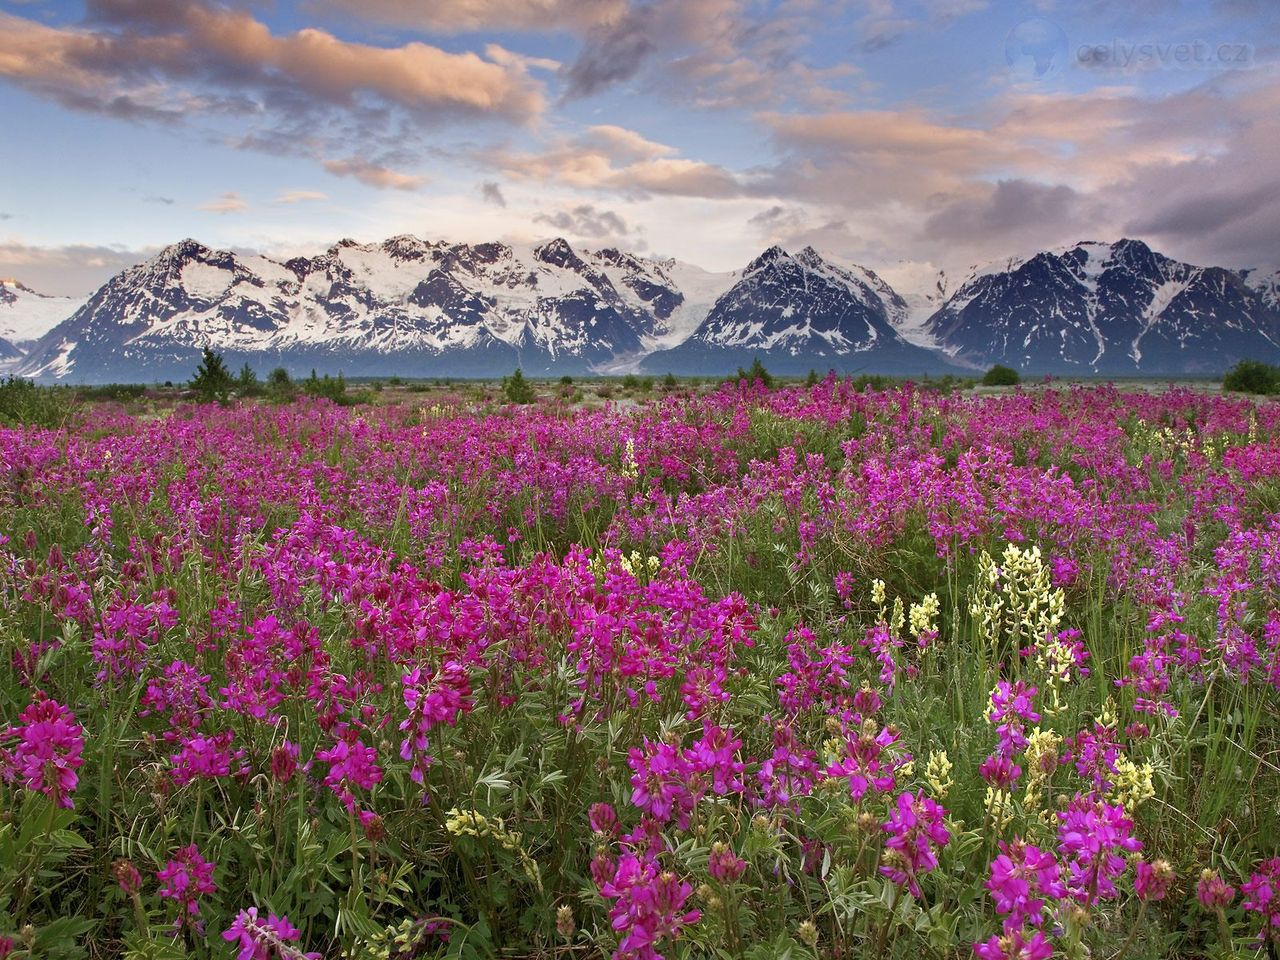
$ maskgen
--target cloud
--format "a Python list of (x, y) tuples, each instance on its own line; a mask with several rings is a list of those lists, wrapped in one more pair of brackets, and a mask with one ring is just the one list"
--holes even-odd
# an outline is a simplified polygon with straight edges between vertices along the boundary
[(348, 41), (315, 27), (277, 34), (245, 9), (215, 5), (207, 0), (89, 0), (86, 22), (76, 27), (52, 27), (18, 16), (0, 12), (0, 78), (73, 110), (98, 113), (132, 121), (186, 124), (199, 120), (239, 126), (245, 133), (230, 138), (231, 145), (320, 158), (351, 142), (402, 145), (433, 127), (460, 121), (487, 120), (519, 125), (533, 122), (546, 108), (541, 86), (528, 76), (530, 61), (491, 44), (482, 53), (446, 50), (420, 41), (385, 47)]
[(1049, 229), (1070, 224), (1074, 234), (1083, 225), (1078, 217), (1082, 201), (1078, 192), (1063, 184), (1051, 185), (1023, 179), (999, 180), (994, 186), (981, 190), (979, 196), (956, 199), (928, 217), (923, 228), (927, 235), (941, 239), (964, 240), (977, 234), (991, 238), (1020, 239), (1033, 238)]
[(566, 31), (578, 32), (617, 21), (628, 9), (628, 0), (426, 0), (320, 0), (315, 5), (323, 9), (345, 12), (355, 17), (431, 32), (461, 33), (494, 29), (512, 31), (551, 32)]
[(659, 48), (652, 34), (657, 6), (641, 6), (633, 9), (615, 23), (598, 26), (590, 32), (577, 59), (563, 71), (567, 82), (566, 97), (571, 99), (590, 96), (616, 84), (632, 79), (646, 62)]
[(328, 199), (328, 195), (320, 191), (301, 189), (283, 191), (275, 200), (275, 204), (293, 204), (310, 201), (322, 201)]
[(143, 197), (144, 202), (168, 206), (174, 205), (177, 201), (173, 198), (157, 195), (148, 195)]
[(219, 197), (200, 204), (198, 209), (220, 214), (240, 213), (248, 209), (249, 205), (237, 191), (229, 191), (224, 193)]
[(325, 160), (324, 165), (326, 170), (337, 176), (351, 177), (369, 186), (381, 189), (415, 190), (425, 182), (425, 178), (396, 171), (374, 162), (359, 157), (355, 158)]
[(112, 276), (124, 269), (142, 261), (155, 252), (154, 248), (133, 250), (117, 246), (76, 245), (50, 246), (27, 245), (18, 240), (0, 241), (0, 276), (13, 276), (38, 292), (50, 295), (86, 296)]
[(13, 219), (13, 215), (5, 212), (0, 212), (0, 221), (5, 221)]
[(590, 204), (580, 204), (569, 210), (562, 210), (552, 214), (539, 214), (534, 216), (534, 222), (550, 225), (560, 231), (584, 238), (595, 239), (610, 237), (624, 237), (630, 234), (630, 228), (620, 215), (611, 210), (598, 209)]
[(562, 70), (567, 100), (595, 95), (616, 85), (633, 82), (648, 92), (656, 92), (670, 100), (705, 107), (756, 107), (794, 102), (831, 105), (843, 101), (845, 94), (829, 84), (832, 80), (856, 74), (856, 68), (846, 62), (817, 69), (804, 60), (815, 30), (829, 29), (833, 12), (827, 5), (800, 0), (768, 5), (750, 0), (652, 0), (631, 7), (625, 15), (599, 24), (587, 32), (576, 58)]
[(480, 192), (483, 199), (487, 202), (503, 208), (507, 207), (507, 201), (499, 183), (492, 181), (485, 181), (480, 186)]
[(745, 189), (732, 172), (720, 166), (679, 157), (673, 147), (652, 141), (633, 131), (613, 125), (601, 125), (589, 128), (576, 136), (558, 139), (540, 151), (489, 150), (476, 155), (481, 162), (504, 171), (510, 178), (556, 182), (577, 188), (611, 191), (638, 198), (656, 194), (699, 197), (725, 198), (741, 195)]

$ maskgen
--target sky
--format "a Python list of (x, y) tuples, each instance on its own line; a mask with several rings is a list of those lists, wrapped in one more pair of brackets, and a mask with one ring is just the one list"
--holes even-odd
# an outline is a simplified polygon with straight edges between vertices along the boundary
[(723, 270), (739, 268), (774, 242), (869, 266), (900, 285), (1082, 240), (1134, 237), (1190, 262), (1275, 268), (1280, 257), (1280, 0), (236, 0), (0, 0), (0, 271), (46, 293), (85, 295), (120, 269), (181, 238), (280, 257), (319, 253), (342, 237), (372, 243), (400, 233), (453, 241), (526, 241), (559, 235), (588, 248), (612, 246)]

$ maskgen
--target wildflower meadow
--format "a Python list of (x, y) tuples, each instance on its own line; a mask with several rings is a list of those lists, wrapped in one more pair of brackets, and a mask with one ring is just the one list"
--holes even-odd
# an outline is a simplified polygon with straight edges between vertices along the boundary
[(82, 405), (60, 428), (0, 428), (0, 958), (718, 958), (1043, 958), (1276, 957), (1280, 928), (1280, 405), (1183, 390), (1133, 394), (1102, 386), (964, 393), (905, 386), (873, 391), (833, 377), (811, 386), (746, 383), (592, 407), (553, 398), (518, 407), (447, 390), (345, 407), (324, 400), (179, 406), (158, 416), (107, 402)]

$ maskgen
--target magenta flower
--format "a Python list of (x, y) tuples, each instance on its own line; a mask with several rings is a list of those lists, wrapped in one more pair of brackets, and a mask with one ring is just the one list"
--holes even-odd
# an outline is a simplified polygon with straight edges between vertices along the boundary
[(1201, 873), (1197, 883), (1197, 897), (1200, 903), (1207, 909), (1216, 910), (1225, 908), (1230, 905), (1236, 894), (1235, 888), (1223, 881), (1218, 871), (1206, 868)]
[(415, 783), (424, 784), (426, 771), (433, 761), (429, 753), (428, 733), (434, 727), (443, 724), (454, 727), (461, 715), (472, 708), (470, 681), (465, 667), (454, 661), (447, 661), (435, 673), (416, 667), (402, 677), (403, 701), (410, 715), (398, 725), (406, 735), (400, 746), (400, 758), (413, 762), (410, 774)]
[(708, 873), (712, 878), (724, 883), (731, 883), (741, 878), (745, 871), (747, 864), (727, 844), (718, 841), (711, 846), (708, 862)]
[(11, 747), (0, 746), (0, 775), (6, 781), (18, 781), (27, 789), (43, 793), (61, 807), (70, 808), (74, 806), (71, 795), (78, 783), (77, 770), (82, 766), (83, 732), (72, 711), (46, 696), (43, 692), (36, 692), (34, 700), (19, 715), (20, 723), (6, 728), (0, 735), (0, 744), (11, 738), (17, 738), (17, 744)]
[(631, 804), (663, 823), (676, 818), (683, 828), (686, 824), (696, 800), (689, 787), (691, 776), (689, 765), (679, 750), (670, 744), (651, 741), (646, 737), (641, 748), (631, 748), (628, 755), (628, 764), (633, 771), (631, 782), (633, 788)]
[(1142, 843), (1131, 835), (1133, 824), (1125, 815), (1124, 806), (1095, 802), (1078, 793), (1067, 809), (1059, 813), (1059, 851), (1068, 858), (1068, 891), (1078, 902), (1088, 905), (1100, 899), (1112, 899), (1118, 894), (1113, 880), (1124, 872), (1126, 864), (1123, 852), (1136, 852), (1142, 848)]
[(1029, 926), (1037, 928), (1042, 924), (1045, 898), (1060, 899), (1066, 895), (1066, 888), (1061, 878), (1062, 868), (1052, 854), (1016, 839), (1013, 843), (1000, 842), (1001, 853), (991, 863), (990, 876), (986, 884), (998, 912), (1006, 917), (1006, 932)]
[(1166, 860), (1158, 859), (1152, 863), (1142, 859), (1137, 863), (1135, 871), (1135, 893), (1141, 901), (1159, 901), (1165, 899), (1173, 883), (1174, 875), (1172, 867)]
[(995, 789), (1009, 791), (1021, 776), (1022, 770), (1018, 764), (1012, 762), (1008, 755), (997, 753), (987, 757), (979, 767), (979, 773), (983, 780)]
[(297, 744), (286, 740), (272, 750), (270, 761), (270, 768), (273, 779), (278, 783), (285, 784), (291, 780), (297, 769), (300, 750)]
[(1000, 936), (994, 936), (984, 943), (975, 944), (973, 949), (979, 960), (1048, 960), (1052, 955), (1052, 947), (1041, 931), (1035, 930), (1029, 937), (1025, 936), (1025, 931), (1016, 931)]
[(362, 742), (359, 729), (350, 724), (342, 723), (334, 730), (338, 738), (330, 749), (316, 752), (315, 759), (328, 763), (330, 768), (324, 779), (325, 784), (337, 795), (348, 811), (355, 811), (355, 798), (353, 788), (369, 790), (382, 780), (383, 772), (377, 761), (377, 750)]
[(1265, 860), (1257, 866), (1248, 880), (1241, 885), (1242, 903), (1245, 910), (1259, 914), (1263, 920), (1258, 935), (1259, 943), (1273, 942), (1280, 945), (1280, 878), (1280, 857)]
[(200, 735), (180, 740), (180, 750), (169, 758), (172, 764), (170, 775), (176, 785), (181, 787), (197, 779), (212, 779), (230, 775), (232, 762), (241, 756), (230, 748), (234, 735), (234, 731), (226, 730), (213, 736)]
[(199, 911), (199, 898), (215, 892), (217, 888), (213, 880), (214, 865), (201, 857), (195, 844), (191, 844), (176, 851), (174, 855), (155, 876), (161, 884), (159, 895), (163, 898), (173, 899), (181, 905), (186, 916), (196, 916)]
[(321, 953), (303, 953), (286, 945), (300, 940), (301, 933), (287, 918), (270, 913), (266, 918), (260, 918), (257, 907), (251, 907), (238, 913), (231, 926), (222, 934), (223, 940), (235, 943), (238, 948), (237, 960), (271, 960), (273, 955), (285, 960), (319, 960)]
[(949, 843), (950, 835), (944, 824), (946, 810), (919, 790), (914, 796), (908, 792), (901, 793), (882, 828), (889, 836), (885, 843), (886, 853), (879, 871), (896, 883), (905, 884), (914, 897), (921, 897), (917, 877), (934, 869), (938, 864), (934, 847), (941, 848)]
[(600, 886), (600, 893), (604, 898), (615, 901), (609, 912), (612, 927), (622, 935), (613, 957), (617, 960), (663, 960), (663, 955), (656, 950), (662, 941), (679, 939), (684, 927), (697, 922), (701, 916), (700, 911), (683, 909), (693, 889), (670, 872), (660, 872), (655, 861), (647, 858), (643, 860), (631, 853), (625, 853), (618, 862), (612, 877)]

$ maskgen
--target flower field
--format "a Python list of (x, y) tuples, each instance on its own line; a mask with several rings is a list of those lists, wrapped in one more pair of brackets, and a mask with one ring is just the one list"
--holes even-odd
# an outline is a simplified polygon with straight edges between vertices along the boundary
[(408, 403), (184, 406), (159, 419), (107, 404), (84, 407), (65, 429), (0, 428), (0, 957), (273, 957), (818, 958), (1275, 957), (1280, 930), (1280, 406), (1181, 391), (1126, 394), (1104, 386), (967, 396), (908, 387), (876, 392), (833, 379), (813, 387), (735, 386), (595, 409), (553, 402), (501, 408), (442, 391)]

